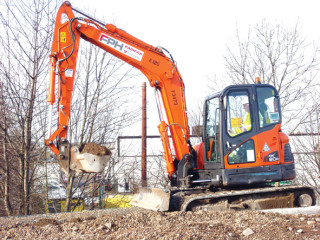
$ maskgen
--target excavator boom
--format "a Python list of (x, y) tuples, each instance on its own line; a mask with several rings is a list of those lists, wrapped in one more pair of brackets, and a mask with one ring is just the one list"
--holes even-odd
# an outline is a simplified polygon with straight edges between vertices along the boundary
[[(169, 144), (169, 131), (172, 139), (175, 154), (178, 161), (189, 153), (189, 130), (186, 112), (184, 86), (182, 78), (173, 60), (167, 57), (161, 48), (154, 47), (136, 38), (124, 31), (111, 24), (103, 24), (99, 21), (92, 18), (75, 17), (70, 2), (66, 1), (62, 5), (58, 11), (56, 21), (50, 57), (50, 77), (48, 98), (47, 102), (52, 106), (55, 101), (55, 83), (56, 75), (58, 75), (58, 116), (59, 122), (58, 129), (46, 139), (46, 143), (57, 156), (64, 167), (72, 169), (72, 164), (67, 159), (66, 155), (61, 153), (61, 147), (66, 140), (71, 107), (73, 89), (80, 39), (86, 40), (128, 63), (142, 72), (147, 78), (151, 86), (155, 88), (160, 94), (165, 111), (166, 116), (162, 116), (159, 126), (159, 130), (162, 140), (167, 167), (167, 171), (170, 177), (175, 171), (174, 162), (172, 150)], [(60, 149), (54, 144), (55, 138), (58, 138)], [(75, 11), (85, 16), (89, 16), (76, 9)], [(68, 21), (64, 21), (67, 17)]]

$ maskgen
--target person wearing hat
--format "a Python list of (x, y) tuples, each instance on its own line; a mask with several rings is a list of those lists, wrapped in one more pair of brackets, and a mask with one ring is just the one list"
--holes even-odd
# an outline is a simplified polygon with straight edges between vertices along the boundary
[(228, 130), (229, 134), (232, 136), (234, 136), (244, 132), (252, 130), (251, 129), (251, 122), (250, 109), (248, 100), (246, 99), (243, 103), (243, 108), (245, 112), (245, 113), (242, 119), (242, 123), (241, 127), (239, 127), (233, 130), (233, 129)]

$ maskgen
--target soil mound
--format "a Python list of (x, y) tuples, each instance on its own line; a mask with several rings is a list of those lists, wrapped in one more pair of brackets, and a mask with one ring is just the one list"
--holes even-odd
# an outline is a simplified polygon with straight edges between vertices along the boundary
[(96, 143), (86, 143), (81, 146), (79, 150), (80, 150), (80, 153), (88, 153), (101, 156), (104, 155), (111, 155), (111, 151), (107, 148)]

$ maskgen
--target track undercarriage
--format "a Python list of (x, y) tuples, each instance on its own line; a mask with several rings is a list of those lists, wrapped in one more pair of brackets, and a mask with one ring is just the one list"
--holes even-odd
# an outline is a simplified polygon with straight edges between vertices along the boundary
[(215, 188), (211, 189), (205, 188), (183, 188), (185, 189), (174, 188), (169, 190), (163, 189), (142, 188), (132, 201), (131, 204), (140, 207), (160, 211), (194, 211), (202, 209), (210, 209), (218, 211), (231, 210), (257, 210), (279, 208), (305, 207), (310, 206), (319, 205), (319, 194), (313, 187), (298, 185), (288, 185), (277, 187), (271, 186), (251, 188), (241, 189), (227, 189)]

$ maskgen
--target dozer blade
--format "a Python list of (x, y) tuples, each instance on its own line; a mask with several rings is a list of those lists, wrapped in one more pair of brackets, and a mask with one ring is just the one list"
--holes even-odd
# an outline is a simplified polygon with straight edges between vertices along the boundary
[(75, 172), (95, 173), (99, 173), (103, 171), (107, 164), (111, 156), (112, 155), (96, 155), (89, 153), (80, 153), (79, 148), (76, 146), (72, 146), (74, 147), (71, 147), (70, 170), (77, 171)]
[(151, 210), (158, 211), (168, 211), (169, 209), (170, 195), (170, 191), (166, 189), (154, 188), (139, 188), (139, 192), (135, 194), (130, 204), (139, 207)]

